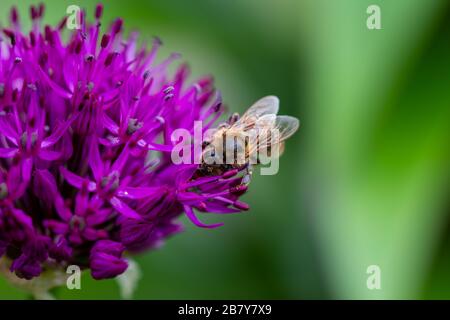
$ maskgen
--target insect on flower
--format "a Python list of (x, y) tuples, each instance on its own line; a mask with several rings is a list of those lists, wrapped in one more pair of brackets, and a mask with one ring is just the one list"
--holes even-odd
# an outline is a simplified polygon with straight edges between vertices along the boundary
[[(232, 152), (246, 155), (243, 161), (233, 160), (227, 164), (201, 162), (176, 164), (169, 155), (176, 148), (170, 136), (179, 128), (193, 133), (197, 121), (207, 131), (212, 130), (224, 111), (221, 97), (211, 77), (202, 77), (193, 82), (189, 82), (189, 69), (185, 63), (177, 65), (174, 75), (167, 70), (180, 56), (174, 53), (160, 62), (155, 61), (162, 42), (157, 37), (150, 48), (138, 45), (138, 34), (134, 32), (125, 37), (123, 19), (117, 19), (107, 28), (101, 27), (102, 5), (96, 6), (94, 23), (90, 23), (84, 10), (80, 12), (80, 29), (66, 30), (66, 16), (57, 26), (43, 25), (44, 5), (30, 8), (32, 27), (28, 33), (22, 29), (17, 9), (12, 7), (9, 27), (0, 29), (0, 271), (13, 283), (20, 286), (24, 283), (33, 290), (46, 290), (56, 285), (52, 274), (63, 272), (69, 265), (77, 265), (83, 270), (90, 270), (94, 279), (114, 278), (127, 270), (129, 263), (122, 254), (143, 252), (161, 246), (167, 238), (184, 230), (178, 219), (184, 213), (192, 223), (203, 228), (215, 228), (223, 223), (204, 224), (196, 214), (230, 214), (248, 210), (249, 206), (238, 199), (248, 190), (250, 166), (261, 161), (263, 151), (277, 151), (298, 128), (298, 119), (277, 115), (278, 99), (272, 96), (261, 99), (240, 118), (234, 115), (217, 129), (200, 151), (205, 154), (214, 147), (220, 148), (219, 138), (246, 133), (250, 135), (248, 142), (226, 145)], [(266, 131), (270, 133), (270, 139), (261, 138)]]
[(222, 124), (215, 130), (210, 135), (203, 144), (203, 159), (200, 169), (200, 174), (207, 175), (219, 175), (231, 169), (246, 169), (248, 174), (251, 174), (251, 168), (253, 164), (258, 164), (262, 162), (264, 158), (271, 157), (279, 157), (282, 153), (284, 149), (284, 141), (293, 135), (299, 129), (299, 120), (294, 117), (282, 115), (277, 115), (279, 108), (279, 99), (274, 96), (267, 96), (254, 103), (241, 117), (236, 113), (231, 116), (228, 121)]

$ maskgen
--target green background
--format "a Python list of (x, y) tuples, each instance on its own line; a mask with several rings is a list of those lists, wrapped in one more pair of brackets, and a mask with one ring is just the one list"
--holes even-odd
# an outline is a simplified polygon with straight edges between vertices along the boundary
[[(249, 212), (228, 216), (203, 216), (204, 221), (224, 221), (226, 226), (213, 230), (198, 229), (183, 217), (186, 232), (168, 240), (162, 248), (137, 257), (143, 273), (134, 297), (141, 299), (246, 299), (315, 299), (399, 299), (450, 298), (450, 212), (449, 189), (450, 147), (450, 2), (442, 0), (165, 0), (129, 1), (104, 1), (104, 23), (118, 16), (124, 17), (126, 30), (138, 29), (145, 40), (157, 34), (165, 43), (159, 59), (174, 51), (182, 53), (195, 75), (213, 74), (226, 102), (233, 111), (242, 111), (263, 95), (274, 94), (281, 98), (281, 112), (301, 118), (302, 128), (287, 144), (278, 175), (256, 176), (245, 199), (252, 206)], [(84, 275), (80, 291), (60, 290), (57, 297), (65, 299), (109, 299), (120, 298), (115, 280), (97, 282)], [(46, 22), (55, 23), (65, 14), (67, 5), (74, 4), (87, 8), (89, 18), (93, 15), (94, 1), (55, 1), (47, 1)], [(382, 30), (367, 30), (367, 6), (377, 4), (381, 8)], [(381, 268), (381, 290), (368, 290), (366, 268), (375, 264)], [(25, 294), (11, 287), (0, 277), (0, 299), (26, 298)], [(6, 25), (7, 10), (19, 1), (0, 0), (1, 25)], [(20, 1), (19, 7), (23, 20), (31, 1)]]

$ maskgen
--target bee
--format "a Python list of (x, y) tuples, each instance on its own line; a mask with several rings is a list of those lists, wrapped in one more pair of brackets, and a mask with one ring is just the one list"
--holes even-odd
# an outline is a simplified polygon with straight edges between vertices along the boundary
[(231, 116), (227, 122), (223, 123), (208, 136), (206, 138), (202, 146), (202, 162), (199, 169), (200, 176), (206, 176), (221, 175), (226, 172), (233, 169), (247, 169), (247, 174), (251, 176), (252, 165), (261, 163), (263, 159), (271, 156), (278, 157), (284, 152), (284, 141), (293, 135), (299, 127), (299, 120), (294, 117), (282, 115), (277, 115), (279, 107), (279, 99), (274, 96), (267, 96), (254, 103), (241, 117), (236, 113)]

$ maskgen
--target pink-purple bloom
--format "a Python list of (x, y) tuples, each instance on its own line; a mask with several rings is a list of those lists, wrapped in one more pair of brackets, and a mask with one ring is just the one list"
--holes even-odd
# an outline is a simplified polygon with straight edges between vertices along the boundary
[(128, 269), (123, 252), (138, 252), (157, 247), (168, 237), (182, 230), (177, 218), (184, 213), (197, 226), (210, 228), (220, 224), (205, 225), (194, 212), (235, 213), (249, 208), (237, 199), (247, 190), (241, 170), (231, 169), (218, 176), (205, 176), (199, 173), (199, 165), (174, 165), (169, 157), (172, 149), (171, 133), (178, 128), (193, 130), (194, 121), (203, 121), (203, 131), (214, 125), (223, 111), (220, 94), (214, 89), (212, 77), (204, 77), (191, 84), (187, 80), (190, 71), (183, 63), (172, 76), (167, 69), (179, 56), (174, 54), (158, 64), (155, 60), (161, 42), (156, 38), (148, 50), (146, 45), (138, 46), (136, 32), (124, 37), (122, 19), (117, 19), (106, 31), (100, 23), (102, 7), (97, 7), (94, 24), (88, 24), (82, 11), (80, 30), (65, 31), (65, 19), (56, 27), (42, 26), (43, 6), (31, 7), (32, 29), (27, 35), (22, 31), (17, 10), (13, 8), (10, 17), (10, 27), (2, 29), (0, 41), (0, 254), (11, 261), (11, 271), (21, 278), (30, 279), (38, 276), (50, 265), (65, 266), (75, 264), (90, 269), (93, 277), (99, 279), (115, 277)]

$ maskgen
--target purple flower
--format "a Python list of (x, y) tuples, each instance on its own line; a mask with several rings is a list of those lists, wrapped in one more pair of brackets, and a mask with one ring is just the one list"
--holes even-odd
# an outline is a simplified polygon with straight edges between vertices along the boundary
[(182, 128), (193, 131), (195, 121), (202, 121), (204, 131), (213, 127), (223, 110), (220, 94), (214, 89), (212, 77), (204, 77), (192, 83), (188, 83), (189, 69), (185, 64), (180, 65), (172, 77), (167, 68), (180, 56), (175, 53), (158, 64), (155, 59), (162, 41), (154, 39), (150, 49), (145, 46), (139, 47), (137, 33), (124, 37), (122, 20), (118, 19), (102, 35), (100, 29), (102, 6), (96, 7), (94, 24), (87, 24), (84, 11), (81, 28), (70, 33), (65, 28), (65, 19), (56, 26), (42, 26), (43, 6), (31, 7), (32, 28), (29, 34), (21, 31), (18, 10), (12, 9), (10, 17), (10, 27), (1, 30), (0, 47), (0, 256), (6, 256), (11, 262), (10, 270), (20, 277), (27, 279), (39, 276), (44, 268), (74, 264), (90, 269), (95, 280), (114, 277), (127, 270), (127, 263), (122, 257), (123, 251), (137, 252), (159, 247), (166, 238), (183, 230), (176, 218), (184, 213), (196, 225), (207, 228), (217, 227), (222, 224), (208, 225), (200, 221), (195, 212), (225, 214), (239, 212), (249, 208), (238, 199), (247, 190), (243, 172), (232, 168), (217, 175), (203, 175), (197, 165), (174, 165), (169, 154), (175, 145), (170, 136), (175, 129)]
[(0, 239), (0, 256), (2, 256), (6, 253), (7, 243), (7, 242), (2, 239), (1, 241)]
[(127, 269), (128, 265), (126, 261), (121, 258), (122, 254), (125, 249), (125, 247), (120, 243), (108, 240), (101, 240), (96, 243), (93, 247), (91, 251), (90, 258), (90, 263), (91, 273), (94, 279), (100, 280), (101, 279), (112, 278), (123, 273)]
[(20, 278), (30, 279), (39, 275), (42, 271), (41, 264), (48, 259), (48, 246), (49, 240), (47, 237), (39, 236), (35, 236), (32, 240), (27, 242), (25, 246), (23, 246), (21, 255), (16, 259), (13, 262), (11, 266), (11, 271), (15, 271), (15, 272)]

